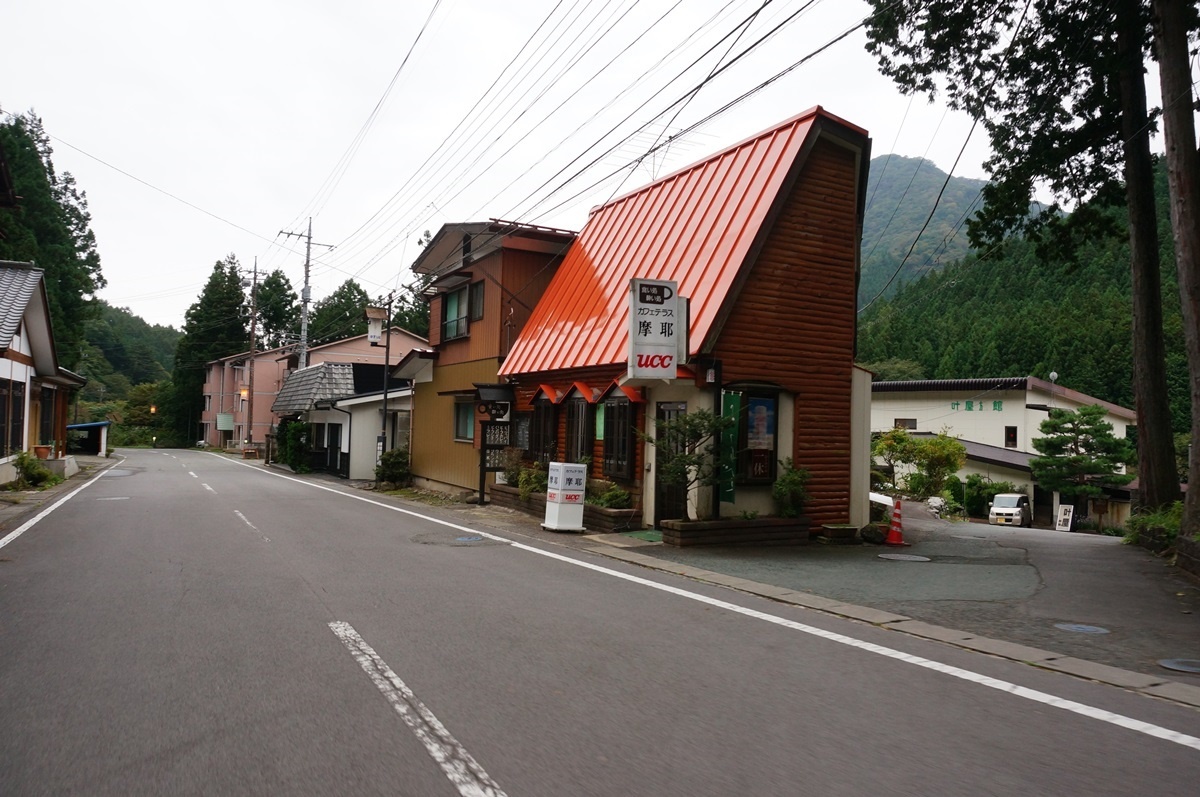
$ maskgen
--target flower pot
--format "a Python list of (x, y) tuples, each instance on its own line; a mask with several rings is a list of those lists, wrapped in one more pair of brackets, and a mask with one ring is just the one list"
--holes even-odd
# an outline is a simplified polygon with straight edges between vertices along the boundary
[(45, 460), (49, 459), (53, 448), (49, 445), (34, 445), (33, 450), (35, 455), (38, 459)]

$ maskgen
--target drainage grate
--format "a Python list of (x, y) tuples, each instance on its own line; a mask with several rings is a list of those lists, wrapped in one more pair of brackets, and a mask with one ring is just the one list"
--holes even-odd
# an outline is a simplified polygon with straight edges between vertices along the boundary
[(930, 558), (918, 555), (900, 554), (879, 554), (878, 558), (895, 561), (926, 562), (932, 561)]

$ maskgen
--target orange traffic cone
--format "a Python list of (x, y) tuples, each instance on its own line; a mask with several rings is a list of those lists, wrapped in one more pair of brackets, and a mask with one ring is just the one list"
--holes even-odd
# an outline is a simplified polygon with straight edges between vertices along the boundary
[(897, 497), (894, 503), (892, 516), (889, 530), (884, 542), (885, 545), (901, 547), (911, 545), (904, 541), (902, 534), (901, 507), (901, 500)]

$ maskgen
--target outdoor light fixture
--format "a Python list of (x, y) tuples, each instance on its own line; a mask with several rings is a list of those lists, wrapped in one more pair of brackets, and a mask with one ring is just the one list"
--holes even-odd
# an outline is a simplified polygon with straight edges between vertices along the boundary
[(240, 389), (240, 396), (244, 399), (248, 397), (249, 393), (248, 388), (244, 387)]
[(149, 409), (149, 410), (152, 415), (155, 414), (157, 409), (155, 405), (151, 405)]

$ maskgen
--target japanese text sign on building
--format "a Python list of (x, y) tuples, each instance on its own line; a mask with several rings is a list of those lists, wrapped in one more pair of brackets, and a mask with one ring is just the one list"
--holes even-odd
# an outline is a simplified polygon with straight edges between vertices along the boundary
[(582, 464), (552, 462), (549, 465), (547, 477), (547, 503), (583, 505), (586, 485), (586, 466)]
[(634, 279), (630, 280), (628, 377), (636, 378), (675, 379), (679, 356), (680, 341), (686, 338), (686, 319), (680, 311), (681, 302), (676, 282), (668, 280)]

